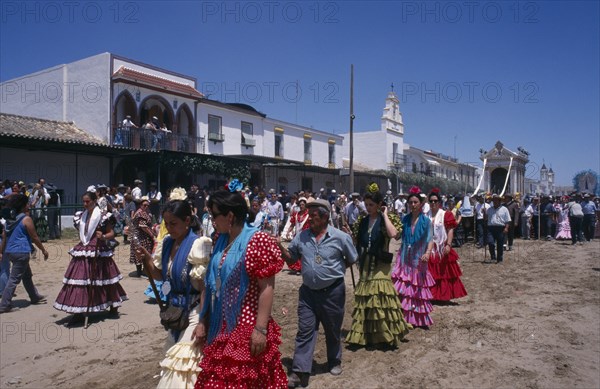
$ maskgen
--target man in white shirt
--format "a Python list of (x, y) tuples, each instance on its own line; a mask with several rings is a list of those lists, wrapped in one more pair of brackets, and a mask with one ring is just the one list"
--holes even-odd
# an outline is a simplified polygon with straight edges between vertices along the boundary
[(150, 208), (149, 206), (150, 213), (154, 216), (156, 223), (160, 223), (161, 220), (160, 215), (160, 202), (162, 198), (162, 193), (158, 190), (156, 182), (151, 182), (149, 186), (150, 190), (147, 195), (150, 202)]
[(135, 180), (134, 181), (135, 187), (132, 191), (131, 193), (133, 198), (133, 200), (136, 204), (138, 207), (142, 197), (142, 186), (143, 182), (141, 180), (137, 179)]
[(497, 264), (503, 262), (503, 252), (504, 238), (508, 231), (511, 220), (510, 214), (507, 208), (501, 204), (501, 197), (495, 193), (492, 197), (493, 206), (487, 209), (487, 221), (488, 231), (487, 235), (488, 239), (488, 246), (492, 261), (497, 260)]
[(398, 195), (394, 203), (394, 209), (397, 215), (398, 215), (401, 219), (403, 215), (405, 210), (405, 201), (402, 197), (402, 195)]
[(131, 128), (139, 128), (138, 126), (134, 124), (131, 120), (131, 116), (127, 115), (125, 119), (122, 121), (121, 130), (121, 144), (125, 147), (129, 147), (131, 143), (130, 141), (131, 137)]
[(477, 194), (476, 199), (477, 201), (475, 205), (476, 223), (477, 242), (476, 247), (480, 248), (484, 247), (484, 237), (487, 236), (487, 227), (488, 223), (486, 221), (487, 215), (486, 217), (487, 210), (491, 207), (485, 200), (483, 196)]

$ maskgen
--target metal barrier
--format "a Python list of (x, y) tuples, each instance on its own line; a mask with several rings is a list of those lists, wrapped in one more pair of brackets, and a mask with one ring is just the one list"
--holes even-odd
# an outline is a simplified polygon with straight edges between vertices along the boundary
[(73, 223), (73, 215), (78, 211), (83, 210), (83, 205), (62, 205), (60, 206), (51, 206), (38, 208), (32, 207), (29, 208), (29, 215), (35, 220), (41, 217), (45, 217), (48, 224), (48, 232), (50, 237), (54, 239), (61, 239), (62, 231), (67, 228), (74, 228)]

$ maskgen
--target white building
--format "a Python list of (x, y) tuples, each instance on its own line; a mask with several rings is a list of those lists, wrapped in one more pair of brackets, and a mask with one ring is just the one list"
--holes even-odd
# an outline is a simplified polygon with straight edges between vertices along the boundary
[(480, 189), (485, 192), (497, 193), (501, 193), (504, 188), (505, 193), (525, 193), (528, 189), (525, 184), (525, 174), (526, 166), (529, 161), (527, 152), (522, 148), (518, 146), (518, 153), (511, 150), (505, 147), (502, 142), (497, 141), (494, 147), (487, 151), (482, 152), (480, 158), (482, 161), (486, 160), (482, 187)]
[[(399, 100), (395, 92), (390, 91), (385, 101), (385, 105), (381, 119), (381, 125), (379, 130), (353, 133), (353, 141), (354, 149), (353, 158), (355, 169), (386, 170), (396, 168), (403, 170), (404, 162), (403, 158), (404, 142), (404, 126), (399, 106)], [(349, 160), (349, 148), (344, 148), (344, 159)], [(342, 135), (348, 144), (349, 141), (349, 132)]]
[(405, 144), (404, 155), (405, 165), (404, 172), (409, 173), (414, 173), (451, 180), (463, 183), (467, 186), (476, 187), (481, 173), (480, 169), (476, 166), (469, 164), (460, 162), (455, 158), (429, 150), (424, 150)]
[[(247, 160), (251, 171), (251, 184), (290, 190), (327, 188), (333, 190), (342, 162), (343, 137), (318, 130), (273, 119), (244, 104), (229, 104), (207, 99), (197, 90), (197, 82), (195, 78), (108, 53), (103, 53), (94, 56), (13, 79), (0, 84), (1, 112), (10, 114), (69, 123), (100, 140), (105, 145), (121, 149), (124, 156), (135, 151), (181, 152), (193, 154), (235, 157)], [(110, 179), (128, 183), (145, 173), (135, 161), (113, 159), (110, 163)], [(190, 172), (167, 173), (159, 171), (147, 174), (160, 182), (162, 176), (171, 186), (171, 179), (180, 180)], [(219, 184), (228, 177), (208, 177), (204, 174), (191, 178), (202, 185)], [(154, 117), (169, 132), (156, 132), (140, 128)], [(127, 115), (139, 128), (128, 128), (122, 125)], [(65, 187), (67, 183), (56, 183)]]

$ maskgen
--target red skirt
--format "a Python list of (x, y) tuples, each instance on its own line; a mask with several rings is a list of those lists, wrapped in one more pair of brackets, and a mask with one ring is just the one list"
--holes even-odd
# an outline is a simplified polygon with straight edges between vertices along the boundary
[(467, 292), (460, 278), (462, 272), (458, 263), (459, 256), (454, 249), (450, 249), (448, 255), (441, 257), (435, 247), (428, 262), (428, 269), (435, 281), (435, 285), (430, 288), (434, 300), (441, 301), (447, 301), (466, 296)]
[(287, 388), (287, 378), (281, 362), (281, 355), (278, 348), (281, 336), (280, 327), (271, 319), (268, 324), (266, 346), (265, 350), (260, 354), (253, 357), (250, 353), (250, 340), (255, 325), (242, 322), (229, 334), (224, 333), (225, 323), (223, 328), (210, 345), (206, 346), (203, 351), (203, 358), (199, 365), (201, 369), (195, 387), (196, 389), (211, 388), (227, 389), (232, 388), (266, 389)]

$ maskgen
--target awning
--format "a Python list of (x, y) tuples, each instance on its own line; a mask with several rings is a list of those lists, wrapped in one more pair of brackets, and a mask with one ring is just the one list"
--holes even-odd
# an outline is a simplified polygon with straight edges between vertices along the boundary
[(434, 160), (426, 159), (427, 163), (434, 166), (440, 166), (440, 163)]

